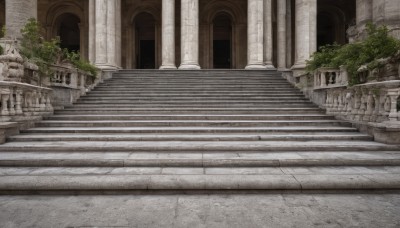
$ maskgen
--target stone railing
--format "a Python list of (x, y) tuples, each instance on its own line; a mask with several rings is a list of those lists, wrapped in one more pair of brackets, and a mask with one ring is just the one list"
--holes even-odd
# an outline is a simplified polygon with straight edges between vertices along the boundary
[(0, 121), (3, 122), (12, 121), (10, 122), (30, 121), (39, 117), (51, 114), (53, 113), (53, 108), (51, 102), (51, 98), (52, 90), (48, 88), (31, 85), (23, 83), (16, 82), (12, 82), (0, 81), (0, 95), (1, 99), (0, 106)]
[(80, 96), (85, 95), (88, 91), (92, 90), (99, 81), (100, 76), (96, 78), (83, 71), (77, 69), (69, 64), (64, 64), (60, 65), (51, 65), (52, 74), (50, 78), (49, 85), (54, 91), (54, 95), (52, 99), (55, 109), (61, 109), (65, 106), (72, 105)]
[[(379, 60), (368, 66), (361, 67), (358, 71), (358, 80), (361, 84), (349, 87), (348, 84), (348, 75), (345, 69), (320, 68), (313, 74), (309, 74), (304, 71), (299, 70), (290, 72), (283, 72), (283, 77), (293, 84), (303, 92), (306, 97), (322, 108), (326, 109), (327, 114), (332, 115), (339, 119), (349, 121), (363, 132), (373, 135), (376, 141), (388, 143), (400, 144), (400, 53), (397, 57)], [(373, 65), (375, 69), (371, 69)]]
[(52, 65), (50, 69), (54, 72), (50, 78), (50, 86), (55, 87), (61, 87), (81, 90), (83, 94), (85, 93), (86, 89), (86, 88), (91, 86), (86, 84), (87, 78), (92, 76), (85, 72), (79, 70), (68, 64), (65, 64), (61, 65)]
[(333, 68), (320, 68), (314, 72), (314, 89), (328, 88), (337, 87), (347, 86), (348, 84), (348, 75), (347, 71), (343, 68), (339, 69)]
[(347, 88), (336, 88), (327, 90), (327, 94), (325, 106), (328, 114), (334, 115), (342, 119), (359, 122), (372, 122), (381, 123), (387, 121), (400, 121), (400, 113), (398, 109), (400, 90), (400, 80), (394, 80), (396, 81), (391, 81), (368, 83)]
[[(337, 118), (349, 121), (361, 130), (374, 136), (375, 140), (382, 142), (400, 144), (400, 62), (396, 59), (382, 59), (377, 61), (377, 67), (371, 70), (366, 66), (361, 67), (358, 71), (358, 80), (362, 83), (351, 87), (344, 86), (328, 87), (330, 86), (314, 88), (315, 94), (320, 96), (325, 95), (325, 101), (323, 105), (326, 109), (327, 114), (333, 115)], [(316, 81), (319, 79), (313, 79)]]

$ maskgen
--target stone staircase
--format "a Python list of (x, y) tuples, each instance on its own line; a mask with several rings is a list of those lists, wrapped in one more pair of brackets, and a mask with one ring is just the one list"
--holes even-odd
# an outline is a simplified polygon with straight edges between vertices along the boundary
[(275, 71), (213, 70), (187, 71), (121, 70), (73, 105), (40, 122), (36, 126), (8, 139), (8, 143), (0, 146), (0, 192), (5, 194), (49, 192), (108, 192), (153, 190), (194, 191), (307, 191), (399, 190), (400, 186), (400, 146), (376, 143), (371, 136), (360, 133), (348, 123), (337, 120), (310, 102)]

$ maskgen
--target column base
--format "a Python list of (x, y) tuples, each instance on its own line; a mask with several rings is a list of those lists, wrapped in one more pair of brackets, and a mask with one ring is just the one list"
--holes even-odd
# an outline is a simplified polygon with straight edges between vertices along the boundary
[(271, 63), (270, 62), (266, 62), (265, 64), (264, 62), (264, 65), (267, 71), (268, 70), (276, 70), (275, 66)]
[(120, 70), (121, 68), (121, 67), (109, 64), (107, 64), (95, 63), (95, 66), (100, 69), (103, 70)]
[(306, 63), (298, 62), (300, 63), (295, 63), (291, 68), (291, 70), (304, 70), (306, 67)]
[(181, 70), (199, 70), (202, 68), (197, 64), (181, 64), (178, 69)]
[(163, 65), (158, 69), (163, 70), (175, 70), (178, 68), (174, 65)]
[(248, 70), (266, 70), (267, 68), (265, 65), (261, 64), (250, 64), (246, 66), (245, 69)]

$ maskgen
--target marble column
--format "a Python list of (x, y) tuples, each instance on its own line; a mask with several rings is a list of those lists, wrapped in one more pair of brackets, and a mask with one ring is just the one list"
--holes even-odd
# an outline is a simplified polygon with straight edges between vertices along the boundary
[(21, 34), (20, 30), (24, 27), (29, 18), (37, 18), (37, 0), (6, 0), (5, 5), (5, 15), (6, 33), (7, 37), (12, 38), (21, 38)]
[(246, 69), (266, 69), (264, 62), (264, 30), (263, 23), (264, 19), (263, 10), (264, 6), (263, 5), (263, 0), (248, 0), (248, 26), (247, 30), (248, 42), (247, 64)]
[(181, 64), (179, 69), (200, 69), (199, 62), (199, 0), (181, 0)]
[(96, 41), (95, 30), (96, 32), (95, 26), (96, 20), (95, 15), (95, 0), (89, 0), (89, 30), (88, 34), (89, 38), (88, 46), (89, 44), (88, 51), (89, 49), (88, 56), (89, 60), (91, 63), (95, 63), (96, 59)]
[(310, 57), (317, 49), (317, 43), (316, 39), (317, 33), (317, 0), (296, 0), (295, 13), (295, 62), (294, 66), (291, 68), (294, 70), (304, 69), (306, 66), (306, 62)]
[[(400, 39), (400, 5), (400, 1), (398, 0), (373, 0), (372, 3), (372, 20), (374, 24), (379, 25), (386, 25), (390, 31), (390, 34), (395, 37), (399, 39)], [(367, 7), (370, 5), (368, 4), (367, 4), (363, 7)]]
[(287, 52), (286, 47), (287, 42), (286, 38), (286, 18), (287, 14), (286, 7), (286, 0), (278, 0), (277, 3), (277, 33), (277, 37), (278, 45), (277, 49), (278, 53), (277, 60), (278, 70), (286, 70), (286, 56)]
[(272, 62), (273, 58), (273, 42), (272, 15), (272, 0), (265, 0), (264, 3), (264, 63), (266, 68), (269, 69), (275, 69)]
[(372, 0), (356, 0), (356, 19), (357, 27), (363, 26), (369, 22), (373, 21), (372, 20)]
[(162, 64), (160, 69), (176, 69), (175, 60), (175, 0), (162, 0)]
[(89, 2), (89, 7), (91, 11), (89, 14), (89, 31), (93, 33), (89, 37), (89, 54), (91, 61), (95, 63), (95, 65), (101, 69), (109, 70), (120, 68), (121, 62), (121, 17), (121, 0), (115, 0), (111, 1), (107, 0), (94, 0), (94, 6), (92, 1)]

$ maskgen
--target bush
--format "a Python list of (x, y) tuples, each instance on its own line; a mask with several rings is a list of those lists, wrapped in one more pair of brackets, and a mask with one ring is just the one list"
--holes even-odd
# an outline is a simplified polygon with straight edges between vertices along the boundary
[(21, 31), (22, 35), (21, 44), (21, 54), (26, 58), (32, 61), (39, 66), (39, 72), (43, 75), (51, 75), (50, 64), (56, 64), (62, 61), (62, 59), (66, 59), (70, 61), (75, 67), (91, 74), (92, 76), (96, 76), (97, 72), (97, 68), (88, 62), (81, 59), (79, 53), (70, 52), (66, 49), (61, 49), (60, 44), (59, 38), (54, 39), (47, 41), (42, 37), (40, 33), (41, 27), (39, 23), (33, 18), (29, 19), (27, 23)]
[(336, 45), (328, 45), (320, 48), (319, 52), (314, 53), (309, 61), (307, 61), (307, 71), (312, 72), (321, 67), (333, 67), (337, 68), (341, 66), (346, 66), (349, 76), (349, 85), (360, 84), (357, 74), (358, 69), (363, 65), (367, 65), (370, 70), (380, 66), (376, 60), (383, 58), (391, 57), (400, 51), (400, 41), (390, 36), (389, 31), (386, 26), (378, 27), (372, 24), (368, 24), (367, 27), (368, 36), (364, 41), (348, 44), (342, 46)]
[(51, 71), (48, 65), (56, 63), (58, 57), (61, 51), (59, 44), (60, 43), (59, 39), (53, 39), (49, 41), (44, 40), (44, 39), (40, 34), (41, 27), (35, 19), (30, 18), (27, 23), (21, 30), (22, 37), (20, 45), (21, 49), (20, 51), (21, 55), (38, 65), (40, 74), (43, 75), (50, 75)]
[(64, 49), (65, 56), (67, 60), (71, 62), (75, 67), (83, 71), (88, 72), (91, 76), (96, 77), (98, 69), (93, 65), (87, 61), (81, 58), (80, 54), (75, 52), (68, 52), (68, 50)]

